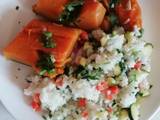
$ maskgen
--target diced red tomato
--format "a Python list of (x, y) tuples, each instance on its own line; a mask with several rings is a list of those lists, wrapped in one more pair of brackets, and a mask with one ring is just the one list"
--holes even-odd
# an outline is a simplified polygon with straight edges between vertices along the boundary
[(134, 66), (135, 69), (138, 70), (142, 67), (142, 62), (141, 61), (137, 61), (135, 65)]
[(101, 92), (105, 95), (106, 99), (111, 100), (112, 100), (113, 96), (113, 95), (110, 89), (108, 88), (104, 90)]
[(78, 106), (81, 107), (85, 107), (87, 102), (88, 101), (84, 98), (80, 98), (78, 101)]
[(108, 88), (108, 83), (105, 81), (104, 81), (100, 83), (96, 86), (96, 90), (101, 91), (102, 91), (107, 88)]
[(32, 108), (36, 111), (41, 111), (41, 107), (40, 103), (34, 101), (33, 100), (31, 104)]
[(40, 111), (41, 109), (40, 98), (40, 94), (38, 93), (36, 93), (33, 97), (32, 103), (31, 104), (32, 108), (36, 111)]
[(88, 118), (89, 113), (88, 112), (86, 109), (85, 111), (83, 111), (81, 115), (83, 116), (81, 117)]
[(113, 99), (113, 95), (106, 95), (106, 99), (108, 100), (112, 100)]
[(111, 93), (115, 95), (119, 93), (119, 89), (118, 86), (111, 86), (110, 88), (109, 86), (109, 91), (110, 89)]
[(115, 95), (119, 93), (119, 89), (118, 86), (113, 86), (109, 87), (107, 83), (107, 82), (104, 81), (100, 83), (96, 86), (96, 90), (100, 91), (103, 95), (104, 93), (104, 97), (105, 95), (106, 99), (111, 100), (113, 99), (113, 95)]

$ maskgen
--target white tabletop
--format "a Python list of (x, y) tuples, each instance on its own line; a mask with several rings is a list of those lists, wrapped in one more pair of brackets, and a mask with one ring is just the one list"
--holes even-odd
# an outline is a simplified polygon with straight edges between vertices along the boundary
[(2, 104), (0, 102), (0, 120), (15, 120), (8, 112)]
[[(11, 116), (12, 115), (8, 113), (8, 112), (2, 104), (0, 102), (0, 120), (16, 120)], [(154, 117), (155, 118), (151, 120), (160, 120), (160, 112)]]

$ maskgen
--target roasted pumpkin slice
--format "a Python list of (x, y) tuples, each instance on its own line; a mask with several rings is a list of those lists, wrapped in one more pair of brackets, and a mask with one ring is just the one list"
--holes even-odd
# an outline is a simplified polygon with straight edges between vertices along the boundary
[(98, 28), (101, 24), (103, 20), (106, 10), (104, 6), (97, 0), (75, 0), (38, 0), (38, 2), (33, 6), (33, 10), (34, 12), (51, 19), (53, 21), (57, 21), (66, 25), (73, 25), (74, 23), (80, 28), (82, 28), (86, 30), (89, 30)]
[(64, 6), (68, 3), (69, 0), (38, 0), (37, 2), (33, 7), (33, 11), (38, 14), (40, 14), (50, 19), (54, 20), (58, 20), (59, 16), (63, 11), (64, 10)]
[(31, 65), (36, 62), (37, 57), (38, 57), (35, 51), (31, 50), (31, 48), (30, 44), (31, 44), (29, 39), (30, 39), (28, 35), (24, 33), (26, 32), (23, 31), (19, 33), (14, 40), (10, 42), (10, 43), (4, 50), (4, 54), (6, 57), (7, 58), (23, 63), (29, 65)]
[(79, 27), (83, 29), (89, 30), (98, 28), (101, 25), (106, 12), (106, 10), (104, 6), (99, 2), (95, 0), (85, 0), (84, 6), (83, 6), (79, 17), (77, 18), (76, 23), (78, 26)]
[[(65, 26), (49, 23), (43, 21), (37, 20), (33, 20), (30, 25), (28, 25), (27, 30), (25, 27), (25, 31), (29, 30), (27, 31), (30, 31), (25, 33), (28, 34), (28, 37), (30, 41), (30, 47), (33, 49), (37, 50), (41, 50), (52, 53), (56, 59), (56, 62), (62, 62), (68, 57), (72, 50), (82, 31), (79, 29), (64, 27)], [(45, 48), (40, 41), (41, 37), (40, 39), (42, 33), (44, 30), (52, 33), (52, 37), (53, 41), (56, 46), (53, 48)], [(37, 32), (34, 31), (38, 30), (37, 31)], [(32, 31), (33, 29), (33, 33)]]
[[(19, 33), (15, 39), (4, 49), (4, 54), (7, 58), (12, 59), (25, 64), (33, 66), (34, 68), (37, 67), (37, 61), (38, 61), (40, 57), (38, 51), (43, 51), (41, 52), (49, 54), (48, 53), (52, 56), (54, 56), (55, 61), (55, 65), (57, 62), (57, 67), (56, 65), (54, 66), (58, 68), (60, 67), (62, 73), (62, 67), (64, 66), (65, 62), (68, 58), (71, 53), (73, 48), (81, 33), (81, 30), (72, 28), (65, 27), (61, 25), (54, 24), (43, 21), (42, 20), (34, 19), (25, 27), (23, 31)], [(41, 41), (42, 37), (42, 34), (47, 31), (48, 32), (46, 37), (50, 37), (43, 40), (43, 42)], [(56, 46), (48, 47), (44, 46), (44, 42), (48, 44), (50, 42)], [(43, 65), (46, 64), (42, 61), (44, 63), (40, 63)], [(49, 41), (46, 40), (51, 40)]]

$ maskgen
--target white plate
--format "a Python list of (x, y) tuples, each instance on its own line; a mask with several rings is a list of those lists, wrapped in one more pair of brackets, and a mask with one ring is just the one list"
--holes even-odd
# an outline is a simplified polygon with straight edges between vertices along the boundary
[[(5, 106), (12, 115), (18, 120), (41, 120), (41, 117), (36, 113), (32, 110), (23, 94), (23, 90), (26, 86), (25, 79), (26, 75), (27, 75), (32, 72), (30, 67), (6, 60), (2, 55), (2, 50), (15, 36), (27, 22), (36, 17), (32, 12), (31, 9), (31, 5), (37, 0), (1, 0), (0, 5), (0, 98)], [(160, 103), (160, 96), (158, 92), (160, 91), (159, 70), (160, 66), (160, 22), (160, 9), (159, 11), (160, 0), (140, 0), (143, 12), (143, 16), (145, 32), (145, 39), (151, 41), (154, 45), (154, 51), (152, 57), (152, 72), (150, 78), (151, 79), (154, 86), (152, 90), (152, 95), (144, 100), (141, 110), (141, 120), (147, 120), (152, 117), (159, 107)], [(17, 5), (20, 7), (18, 11), (15, 9)], [(22, 68), (19, 72), (18, 68)], [(18, 24), (20, 20), (21, 24)]]

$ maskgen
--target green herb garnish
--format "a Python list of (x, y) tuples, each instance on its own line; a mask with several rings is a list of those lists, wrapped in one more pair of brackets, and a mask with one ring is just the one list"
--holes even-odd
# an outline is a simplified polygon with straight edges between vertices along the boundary
[(45, 120), (47, 120), (47, 117), (43, 115), (42, 118)]
[(52, 112), (49, 108), (46, 108), (46, 109), (48, 113), (49, 118), (52, 118), (53, 117)]
[(112, 12), (109, 16), (109, 20), (110, 20), (112, 26), (114, 26), (118, 24), (118, 17), (113, 13)]
[(88, 70), (88, 69), (81, 66), (79, 68), (78, 66), (77, 72), (76, 70), (77, 76), (79, 79), (84, 79), (95, 80), (100, 79), (101, 75), (103, 74), (103, 70), (101, 68), (90, 70)]
[(110, 0), (109, 6), (110, 8), (114, 8), (116, 4), (117, 5), (120, 1), (121, 0)]
[(59, 18), (59, 22), (63, 24), (68, 24), (74, 21), (78, 16), (80, 12), (82, 5), (83, 7), (84, 1), (82, 0), (78, 0), (71, 2), (66, 5), (64, 10), (60, 16)]
[(144, 33), (144, 29), (142, 28), (139, 30), (140, 34), (138, 37), (138, 38), (142, 38)]
[(46, 31), (44, 32), (43, 32), (40, 38), (40, 42), (42, 43), (45, 48), (55, 48), (56, 46), (56, 45), (53, 39), (53, 34), (51, 32), (47, 31)]
[(48, 70), (41, 70), (39, 73), (40, 76), (44, 75), (47, 71)]
[(120, 63), (119, 61), (119, 65), (120, 67), (122, 72), (126, 70), (126, 68), (125, 63), (121, 61)]
[(55, 60), (53, 56), (49, 54), (42, 51), (38, 51), (39, 59), (37, 62), (36, 67), (40, 68), (41, 70), (39, 74), (42, 75), (44, 75), (46, 73), (50, 74), (54, 72), (54, 67), (55, 69), (54, 64)]

